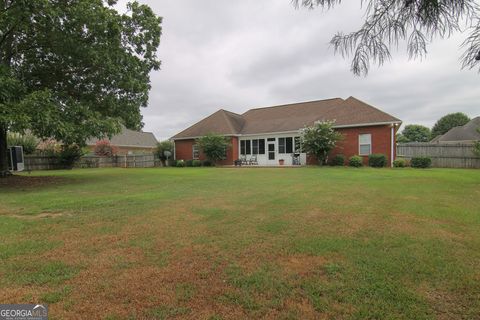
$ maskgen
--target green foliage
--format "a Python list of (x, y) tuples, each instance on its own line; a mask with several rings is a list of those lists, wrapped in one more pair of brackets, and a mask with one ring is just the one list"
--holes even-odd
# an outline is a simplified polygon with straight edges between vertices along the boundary
[(110, 141), (108, 139), (104, 139), (96, 142), (94, 149), (95, 156), (96, 155), (101, 156), (105, 156), (110, 157), (114, 155), (118, 152), (118, 148), (112, 145)]
[(202, 166), (206, 167), (210, 167), (214, 164), (209, 160), (205, 160), (202, 162)]
[(10, 132), (7, 135), (7, 145), (8, 147), (13, 146), (22, 146), (24, 154), (33, 154), (36, 150), (37, 144), (38, 146), (38, 141), (36, 137), (30, 134), (22, 134)]
[[(0, 30), (5, 31), (0, 46), (1, 59), (0, 68), (0, 140), (4, 139), (1, 134), (4, 129), (20, 132), (29, 128), (33, 134), (41, 139), (52, 138), (67, 145), (77, 144), (82, 147), (88, 138), (118, 133), (122, 124), (131, 129), (138, 129), (142, 127), (140, 107), (147, 107), (150, 84), (150, 70), (158, 70), (160, 63), (156, 55), (160, 39), (161, 21), (148, 6), (134, 2), (127, 5), (128, 11), (122, 15), (113, 8), (114, 1), (90, 0), (7, 1), (1, 5)], [(0, 157), (5, 158), (4, 150), (0, 148)]]
[(370, 167), (385, 167), (387, 164), (387, 157), (383, 154), (370, 154), (368, 158), (368, 163)]
[(399, 168), (403, 168), (407, 166), (407, 161), (405, 159), (401, 158), (394, 160), (393, 163), (393, 167)]
[(215, 164), (218, 161), (225, 158), (225, 154), (226, 150), (230, 147), (229, 139), (221, 135), (210, 133), (196, 140), (200, 149), (211, 162)]
[(345, 156), (340, 154), (338, 154), (330, 160), (330, 165), (333, 166), (344, 166), (345, 164)]
[(455, 113), (451, 113), (444, 116), (437, 121), (432, 129), (432, 137), (436, 137), (444, 134), (453, 128), (458, 126), (462, 126), (469, 122), (470, 118), (466, 114), (459, 112)]
[(330, 121), (325, 121), (321, 122), (317, 122), (312, 127), (306, 127), (300, 131), (303, 149), (305, 152), (315, 156), (317, 159), (320, 165), (324, 164), (327, 158), (329, 152), (335, 148), (337, 142), (341, 140), (343, 137), (340, 133), (334, 130), (333, 127), (334, 122)]
[(474, 143), (473, 150), (474, 154), (476, 154), (479, 158), (480, 156), (480, 141), (475, 141)]
[(363, 165), (363, 158), (357, 155), (355, 155), (349, 158), (349, 166), (354, 167), (362, 167)]
[(75, 144), (71, 144), (73, 145), (62, 145), (62, 146), (59, 152), (54, 155), (58, 158), (59, 162), (62, 166), (63, 167), (67, 169), (71, 169), (76, 161), (78, 161), (85, 153), (83, 149), (79, 146)]
[(399, 143), (406, 143), (410, 142), (409, 139), (400, 133), (397, 133), (396, 136), (396, 142)]
[(170, 157), (168, 158), (172, 158), (173, 156), (174, 145), (172, 141), (167, 140), (157, 143), (157, 147), (155, 152), (158, 156), (164, 166), (166, 163), (167, 158), (165, 155), (165, 151), (167, 151), (171, 153)]
[(193, 160), (192, 164), (194, 168), (195, 167), (200, 167), (201, 165), (201, 161), (199, 160)]
[(431, 162), (432, 164), (431, 158), (427, 157), (413, 157), (411, 160), (410, 164), (412, 168), (427, 168), (431, 167)]
[(431, 132), (429, 128), (421, 125), (420, 125), (413, 124), (405, 126), (405, 127), (402, 132), (401, 136), (402, 142), (427, 142), (431, 140)]
[(190, 160), (185, 161), (185, 166), (188, 167), (193, 167), (193, 160), (190, 159)]
[(176, 163), (176, 167), (185, 167), (185, 161), (183, 160), (177, 160)]

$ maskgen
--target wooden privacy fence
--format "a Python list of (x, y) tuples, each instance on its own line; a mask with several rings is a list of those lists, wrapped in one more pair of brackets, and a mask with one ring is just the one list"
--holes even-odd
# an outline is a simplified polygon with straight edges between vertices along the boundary
[(480, 158), (473, 152), (473, 143), (406, 143), (402, 144), (397, 144), (397, 158), (404, 158), (409, 160), (413, 157), (426, 156), (432, 158), (432, 167), (457, 168), (480, 168)]
[[(160, 166), (160, 160), (153, 154), (136, 154), (132, 155), (121, 155), (109, 157), (105, 157), (93, 155), (87, 155), (80, 158), (73, 166), (77, 168), (99, 168), (112, 167), (135, 168), (143, 168)], [(25, 155), (25, 170), (42, 170), (63, 169), (57, 158), (43, 155)]]

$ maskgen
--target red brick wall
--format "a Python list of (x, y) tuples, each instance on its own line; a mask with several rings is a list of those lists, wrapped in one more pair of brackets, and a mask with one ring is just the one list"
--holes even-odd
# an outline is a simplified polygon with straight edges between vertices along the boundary
[[(175, 159), (180, 160), (180, 159), (185, 160), (191, 160), (193, 157), (193, 146), (195, 143), (195, 139), (189, 139), (185, 140), (175, 140)], [(239, 158), (238, 153), (238, 137), (231, 137), (231, 143), (229, 148), (227, 151), (227, 159), (218, 162), (218, 164), (223, 165), (232, 165), (234, 161)], [(205, 155), (200, 151), (200, 160), (206, 160)]]
[[(372, 149), (372, 153), (378, 153), (387, 155), (388, 160), (388, 164), (390, 164), (391, 150), (391, 126), (387, 125), (382, 126), (361, 127), (351, 128), (342, 128), (337, 130), (344, 135), (344, 140), (338, 143), (338, 146), (331, 152), (331, 156), (335, 156), (337, 154), (343, 154), (347, 159), (354, 155), (358, 155), (359, 151), (359, 143), (358, 139), (360, 134), (371, 134)], [(364, 164), (368, 164), (368, 156), (362, 156)], [(394, 158), (395, 156), (395, 147), (394, 149)]]

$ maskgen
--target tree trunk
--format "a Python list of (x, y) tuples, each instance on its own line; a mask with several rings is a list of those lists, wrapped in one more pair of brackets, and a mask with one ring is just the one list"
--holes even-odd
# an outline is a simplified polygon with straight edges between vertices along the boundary
[(7, 132), (6, 127), (1, 124), (0, 125), (0, 178), (3, 177), (7, 177), (5, 176), (9, 173), (8, 169), (7, 150)]

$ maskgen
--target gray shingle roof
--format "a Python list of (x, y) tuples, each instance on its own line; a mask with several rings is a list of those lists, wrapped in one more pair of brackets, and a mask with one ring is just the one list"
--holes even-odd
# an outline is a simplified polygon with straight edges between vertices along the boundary
[(480, 132), (478, 132), (480, 125), (480, 117), (476, 117), (463, 126), (454, 127), (447, 132), (443, 135), (435, 138), (432, 142), (450, 142), (469, 141), (473, 141), (480, 140)]
[[(156, 147), (157, 141), (153, 133), (149, 132), (136, 131), (128, 129), (123, 126), (121, 133), (112, 137), (110, 140), (111, 144), (116, 146), (123, 147), (144, 147), (149, 148)], [(95, 145), (99, 139), (92, 138), (87, 141), (87, 145)]]
[(251, 109), (241, 115), (226, 111), (222, 109), (207, 117), (174, 136), (173, 139), (177, 139), (198, 137), (210, 133), (229, 135), (251, 134), (295, 131), (320, 120), (328, 120), (335, 121), (335, 126), (351, 126), (368, 124), (401, 122), (400, 120), (380, 110), (353, 97), (350, 97), (345, 100), (340, 98), (298, 103), (261, 108)]

